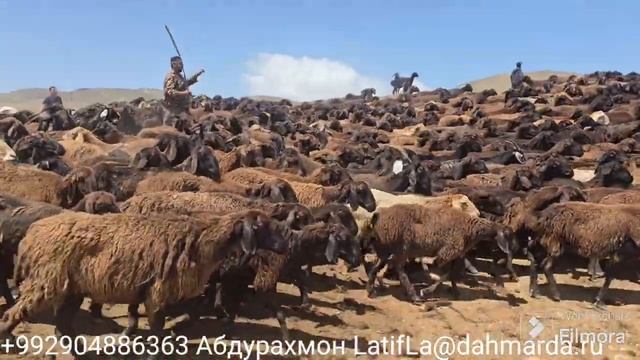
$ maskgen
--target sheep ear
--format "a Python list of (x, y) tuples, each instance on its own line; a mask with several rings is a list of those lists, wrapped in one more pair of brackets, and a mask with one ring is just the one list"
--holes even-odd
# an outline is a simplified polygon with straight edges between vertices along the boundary
[(187, 164), (187, 170), (192, 174), (196, 174), (198, 169), (198, 153), (194, 151), (191, 155), (189, 159), (187, 159), (188, 163)]
[(85, 198), (84, 198), (80, 200), (71, 210), (78, 212), (89, 212), (87, 208), (86, 207), (86, 202)]
[(337, 262), (338, 258), (338, 250), (337, 241), (334, 235), (335, 234), (330, 234), (328, 240), (327, 246), (325, 250), (325, 256), (327, 260), (330, 264), (334, 264)]
[(527, 190), (533, 188), (533, 185), (529, 179), (530, 178), (528, 178), (524, 176), (519, 176), (519, 179), (523, 188)]
[(79, 190), (77, 184), (74, 180), (75, 179), (70, 179), (72, 180), (69, 180), (66, 192), (66, 198), (67, 206), (71, 205), (76, 197), (77, 194), (79, 194)]
[(140, 154), (138, 163), (137, 163), (135, 167), (138, 169), (142, 169), (145, 168), (148, 162), (148, 154)]
[(375, 226), (376, 225), (378, 221), (380, 216), (378, 212), (374, 212), (370, 221), (370, 225), (373, 226)]
[(455, 180), (459, 180), (463, 178), (464, 176), (464, 167), (463, 163), (457, 163), (453, 168), (453, 179)]
[(13, 138), (17, 129), (15, 124), (8, 130), (7, 137), (9, 138)]
[(293, 225), (296, 219), (296, 210), (294, 209), (289, 212), (287, 217), (285, 221), (286, 224), (290, 227)]
[(506, 235), (504, 231), (500, 230), (497, 234), (496, 241), (497, 245), (501, 251), (505, 253), (506, 254), (510, 254), (511, 252), (509, 245), (509, 240)]
[(177, 157), (177, 144), (175, 140), (171, 140), (169, 146), (167, 150), (167, 157), (172, 163)]
[(91, 192), (98, 191), (97, 181), (95, 175), (92, 173), (84, 180), (85, 184), (87, 187), (86, 192), (87, 190), (87, 194)]
[(358, 195), (356, 191), (355, 185), (356, 184), (352, 183), (347, 187), (348, 195), (348, 202), (352, 210), (352, 211), (356, 211), (358, 209), (359, 205), (359, 200)]
[(253, 230), (253, 219), (245, 219), (242, 223), (242, 230), (241, 247), (244, 253), (254, 255), (257, 249), (257, 243), (255, 238), (255, 234)]
[(269, 190), (270, 198), (273, 202), (284, 202), (285, 200), (281, 190), (278, 186), (277, 184), (267, 185), (265, 184), (264, 186), (266, 190)]
[(613, 171), (613, 167), (611, 166), (603, 166), (601, 171), (599, 172), (603, 175), (610, 175)]

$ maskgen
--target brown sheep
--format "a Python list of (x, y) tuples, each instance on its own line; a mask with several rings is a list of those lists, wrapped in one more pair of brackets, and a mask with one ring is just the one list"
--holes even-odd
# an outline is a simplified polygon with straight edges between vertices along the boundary
[[(209, 217), (204, 221), (182, 217), (149, 217), (127, 214), (92, 215), (77, 213), (62, 214), (38, 221), (31, 226), (22, 242), (18, 253), (15, 273), (21, 295), (16, 304), (5, 312), (0, 329), (0, 334), (6, 336), (22, 321), (46, 309), (54, 308), (56, 333), (74, 337), (73, 318), (85, 296), (99, 303), (116, 303), (135, 304), (144, 303), (151, 330), (156, 335), (162, 335), (165, 320), (164, 313), (166, 306), (199, 296), (203, 292), (208, 281), (230, 252), (240, 250), (249, 256), (261, 248), (283, 253), (287, 245), (279, 233), (274, 230), (266, 213), (251, 210), (218, 217)], [(130, 312), (130, 327), (137, 324), (137, 312)]]
[(640, 191), (632, 190), (627, 190), (629, 191), (624, 191), (611, 194), (604, 197), (598, 203), (605, 204), (640, 204)]
[[(356, 181), (357, 182), (346, 181), (336, 186), (326, 187), (315, 184), (290, 181), (289, 183), (293, 189), (299, 202), (304, 205), (310, 208), (322, 207), (334, 202), (341, 203), (348, 203), (351, 207), (354, 210), (361, 206), (371, 212), (375, 210), (375, 200), (367, 183)], [(260, 185), (275, 178), (272, 176), (254, 169), (246, 168), (242, 168), (233, 171), (224, 175), (223, 180), (247, 186), (253, 186)]]
[(111, 145), (104, 142), (99, 139), (88, 130), (83, 128), (78, 127), (67, 131), (59, 142), (65, 149), (65, 153), (62, 159), (67, 163), (73, 166), (76, 166), (89, 159), (100, 157), (104, 157), (115, 148), (115, 145)]
[(625, 191), (625, 190), (620, 188), (602, 187), (595, 187), (593, 188), (585, 189), (584, 192), (587, 198), (587, 201), (597, 203), (601, 201), (605, 197), (609, 195)]
[[(0, 291), (9, 306), (13, 304), (14, 300), (7, 284), (7, 279), (11, 277), (13, 270), (13, 257), (17, 252), (19, 244), (31, 224), (41, 219), (61, 213), (64, 209), (57, 206), (45, 203), (24, 200), (0, 193)], [(101, 192), (92, 192), (84, 197), (72, 210), (86, 213), (99, 214), (111, 212), (115, 213), (120, 212), (115, 202), (115, 197), (109, 193)]]
[(253, 200), (233, 193), (217, 192), (167, 192), (146, 193), (137, 195), (129, 199), (121, 205), (122, 211), (129, 214), (152, 215), (171, 213), (181, 215), (188, 215), (194, 212), (204, 212), (214, 215), (222, 215), (235, 212), (253, 209), (262, 210), (278, 221), (285, 221), (290, 226), (294, 227), (300, 222), (308, 222), (313, 219), (311, 212), (302, 205), (294, 203), (275, 203)]
[(614, 276), (614, 267), (625, 266), (624, 261), (631, 257), (637, 257), (640, 244), (640, 207), (633, 205), (614, 205), (577, 202), (568, 202), (552, 205), (542, 212), (535, 228), (537, 237), (535, 243), (530, 244), (528, 253), (531, 261), (530, 294), (533, 298), (538, 295), (537, 274), (538, 262), (536, 258), (536, 248), (541, 247), (546, 257), (539, 263), (548, 279), (552, 300), (560, 301), (560, 297), (552, 270), (554, 261), (568, 249), (588, 259), (610, 259), (602, 264), (605, 275), (605, 281), (595, 299), (595, 305), (601, 308), (604, 304), (604, 298)]
[(422, 301), (411, 284), (404, 268), (406, 261), (416, 257), (435, 256), (434, 266), (439, 268), (445, 265), (450, 265), (443, 278), (450, 277), (453, 292), (458, 293), (456, 281), (464, 263), (464, 255), (480, 241), (495, 242), (504, 253), (510, 254), (509, 246), (511, 234), (509, 229), (497, 223), (484, 219), (470, 216), (459, 210), (446, 207), (438, 207), (413, 204), (399, 204), (376, 211), (362, 233), (361, 238), (364, 243), (373, 247), (378, 257), (376, 264), (368, 272), (367, 290), (370, 296), (375, 296), (374, 282), (378, 272), (390, 261), (397, 271), (401, 283), (410, 299), (415, 302)]
[(15, 165), (4, 162), (0, 162), (0, 188), (7, 194), (33, 201), (39, 201), (48, 203), (66, 208), (72, 207), (88, 193), (98, 190), (93, 170), (87, 167), (80, 167), (75, 169), (65, 177), (63, 177), (52, 172), (39, 170), (29, 166), (19, 165)]
[(305, 182), (326, 186), (332, 186), (348, 180), (352, 180), (352, 179), (348, 172), (340, 166), (334, 164), (332, 165), (324, 165), (313, 171), (307, 176), (302, 176), (288, 172), (275, 170), (267, 168), (254, 168), (257, 170), (283, 179), (288, 181)]
[(151, 176), (139, 182), (136, 189), (136, 194), (150, 193), (164, 191), (191, 192), (229, 192), (245, 196), (249, 196), (269, 199), (274, 202), (298, 202), (295, 192), (287, 182), (278, 179), (267, 181), (263, 183), (255, 185), (247, 185), (230, 181), (216, 182), (208, 178), (200, 176), (196, 176), (185, 172), (163, 172)]

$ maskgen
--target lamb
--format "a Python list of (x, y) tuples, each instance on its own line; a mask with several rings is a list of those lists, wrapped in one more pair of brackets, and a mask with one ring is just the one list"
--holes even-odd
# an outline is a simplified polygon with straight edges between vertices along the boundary
[(509, 244), (512, 233), (508, 228), (488, 220), (470, 216), (457, 209), (409, 204), (400, 204), (377, 210), (360, 236), (363, 241), (373, 247), (378, 257), (377, 263), (368, 271), (367, 291), (370, 297), (375, 297), (374, 281), (379, 270), (390, 261), (397, 271), (401, 283), (410, 299), (414, 302), (422, 301), (411, 284), (404, 268), (406, 261), (414, 257), (435, 256), (434, 265), (439, 268), (450, 265), (443, 278), (450, 277), (452, 289), (456, 295), (458, 291), (456, 283), (460, 271), (464, 265), (464, 255), (480, 241), (495, 242), (504, 253), (510, 254)]
[(541, 212), (539, 220), (535, 229), (537, 237), (535, 242), (529, 246), (529, 257), (531, 261), (530, 290), (530, 295), (535, 298), (538, 292), (537, 281), (537, 269), (538, 263), (535, 254), (536, 247), (541, 247), (545, 256), (540, 264), (548, 280), (552, 299), (559, 302), (560, 296), (552, 270), (554, 261), (567, 249), (571, 249), (581, 256), (591, 259), (596, 258), (602, 260), (608, 258), (602, 264), (605, 275), (604, 283), (595, 299), (595, 306), (603, 307), (606, 294), (614, 276), (614, 268), (624, 264), (629, 257), (637, 257), (640, 244), (640, 207), (633, 205), (615, 205), (573, 202), (552, 205)]
[[(368, 185), (363, 182), (357, 182), (346, 181), (338, 185), (329, 187), (325, 187), (321, 185), (291, 181), (288, 182), (295, 193), (298, 200), (301, 204), (311, 208), (321, 207), (334, 202), (339, 203), (348, 203), (351, 207), (354, 210), (361, 206), (370, 212), (375, 211), (375, 200)], [(272, 179), (271, 176), (256, 170), (250, 169), (237, 169), (224, 175), (223, 180), (247, 186), (253, 186), (262, 184), (266, 181)]]
[(73, 206), (87, 194), (93, 191), (98, 190), (93, 170), (86, 167), (79, 167), (75, 169), (65, 177), (59, 175), (52, 172), (39, 170), (29, 166), (23, 165), (15, 165), (5, 162), (0, 162), (0, 188), (7, 194), (29, 200), (44, 202), (65, 208), (69, 208)]
[[(257, 249), (265, 249), (280, 253), (286, 251), (286, 243), (279, 232), (273, 230), (271, 222), (266, 214), (260, 211), (250, 210), (219, 217), (208, 217), (206, 221), (183, 217), (149, 217), (127, 214), (94, 215), (79, 213), (60, 214), (36, 222), (29, 229), (19, 248), (15, 273), (21, 295), (16, 304), (5, 312), (0, 327), (0, 334), (6, 336), (21, 322), (44, 310), (55, 308), (56, 334), (75, 336), (72, 321), (85, 295), (97, 303), (124, 303), (132, 305), (144, 303), (152, 334), (161, 336), (164, 325), (164, 312), (169, 305), (201, 295), (211, 276), (219, 267), (227, 256), (232, 253), (242, 256), (255, 254)], [(137, 326), (137, 312), (130, 311), (129, 327)]]

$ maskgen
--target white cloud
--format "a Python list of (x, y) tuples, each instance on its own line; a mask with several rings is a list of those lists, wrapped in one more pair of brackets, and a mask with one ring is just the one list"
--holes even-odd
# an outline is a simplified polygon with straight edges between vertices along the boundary
[(325, 58), (295, 57), (283, 54), (262, 53), (247, 63), (248, 71), (243, 77), (248, 87), (249, 95), (263, 95), (283, 97), (294, 100), (314, 100), (345, 96), (348, 93), (359, 94), (362, 89), (370, 87), (376, 88), (378, 95), (388, 94), (390, 90), (389, 80), (385, 81), (377, 78), (362, 75), (349, 65), (341, 62)]

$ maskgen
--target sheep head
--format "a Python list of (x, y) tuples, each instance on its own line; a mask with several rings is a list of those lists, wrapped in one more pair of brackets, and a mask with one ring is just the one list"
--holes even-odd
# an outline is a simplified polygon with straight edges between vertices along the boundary
[(142, 169), (154, 167), (163, 168), (170, 168), (170, 161), (168, 158), (158, 147), (154, 146), (154, 147), (145, 148), (139, 151), (134, 157), (131, 162), (131, 166), (137, 169)]
[(92, 169), (87, 167), (79, 167), (72, 170), (67, 176), (63, 178), (59, 192), (62, 202), (62, 206), (66, 208), (72, 207), (86, 195), (94, 191), (98, 190), (95, 175)]
[(348, 172), (343, 168), (335, 164), (330, 164), (321, 167), (314, 171), (310, 176), (316, 176), (318, 179), (318, 184), (325, 186), (333, 186), (338, 184), (344, 181), (352, 180), (352, 179)]
[(357, 210), (359, 206), (362, 207), (369, 212), (375, 211), (376, 207), (376, 202), (372, 192), (368, 185), (361, 181), (353, 181), (349, 182), (345, 182), (340, 185), (341, 195), (340, 199), (345, 202), (348, 203), (353, 211)]
[(352, 234), (343, 224), (329, 224), (328, 227), (329, 233), (327, 246), (325, 249), (325, 256), (328, 262), (332, 264), (337, 263), (338, 258), (342, 258), (344, 260), (353, 268), (354, 268), (360, 265), (361, 255), (361, 247)]
[(109, 193), (102, 191), (96, 191), (88, 194), (72, 208), (72, 210), (94, 214), (117, 213), (121, 212), (117, 205), (115, 196)]
[(423, 164), (421, 162), (410, 165), (409, 180), (409, 186), (406, 191), (429, 196), (432, 194), (431, 174)]
[(279, 254), (285, 253), (288, 249), (288, 243), (283, 237), (281, 233), (277, 230), (275, 225), (266, 214), (260, 211), (251, 210), (246, 212), (243, 217), (234, 224), (232, 236), (240, 240), (240, 246), (244, 254), (250, 256), (255, 254), (258, 249), (263, 249), (275, 252)]
[(179, 167), (192, 174), (208, 177), (215, 181), (220, 181), (220, 169), (218, 161), (213, 152), (212, 149), (207, 146), (202, 145), (193, 148), (191, 154)]
[(550, 180), (557, 177), (562, 178), (569, 178), (573, 177), (574, 172), (569, 163), (565, 158), (556, 153), (551, 153), (546, 158), (541, 160), (538, 164), (536, 169), (544, 181)]
[(277, 179), (265, 182), (257, 187), (248, 190), (248, 195), (264, 199), (274, 203), (284, 202), (291, 203), (297, 203), (298, 200), (294, 190), (289, 183), (281, 179)]
[(309, 224), (314, 221), (313, 217), (309, 209), (300, 204), (292, 203), (276, 203), (271, 210), (270, 213), (271, 218), (279, 221), (283, 221), (288, 227), (295, 230), (299, 230), (304, 226)]
[(459, 180), (470, 174), (483, 174), (488, 172), (488, 169), (484, 161), (477, 156), (473, 154), (467, 156), (455, 165), (453, 171), (453, 180)]

